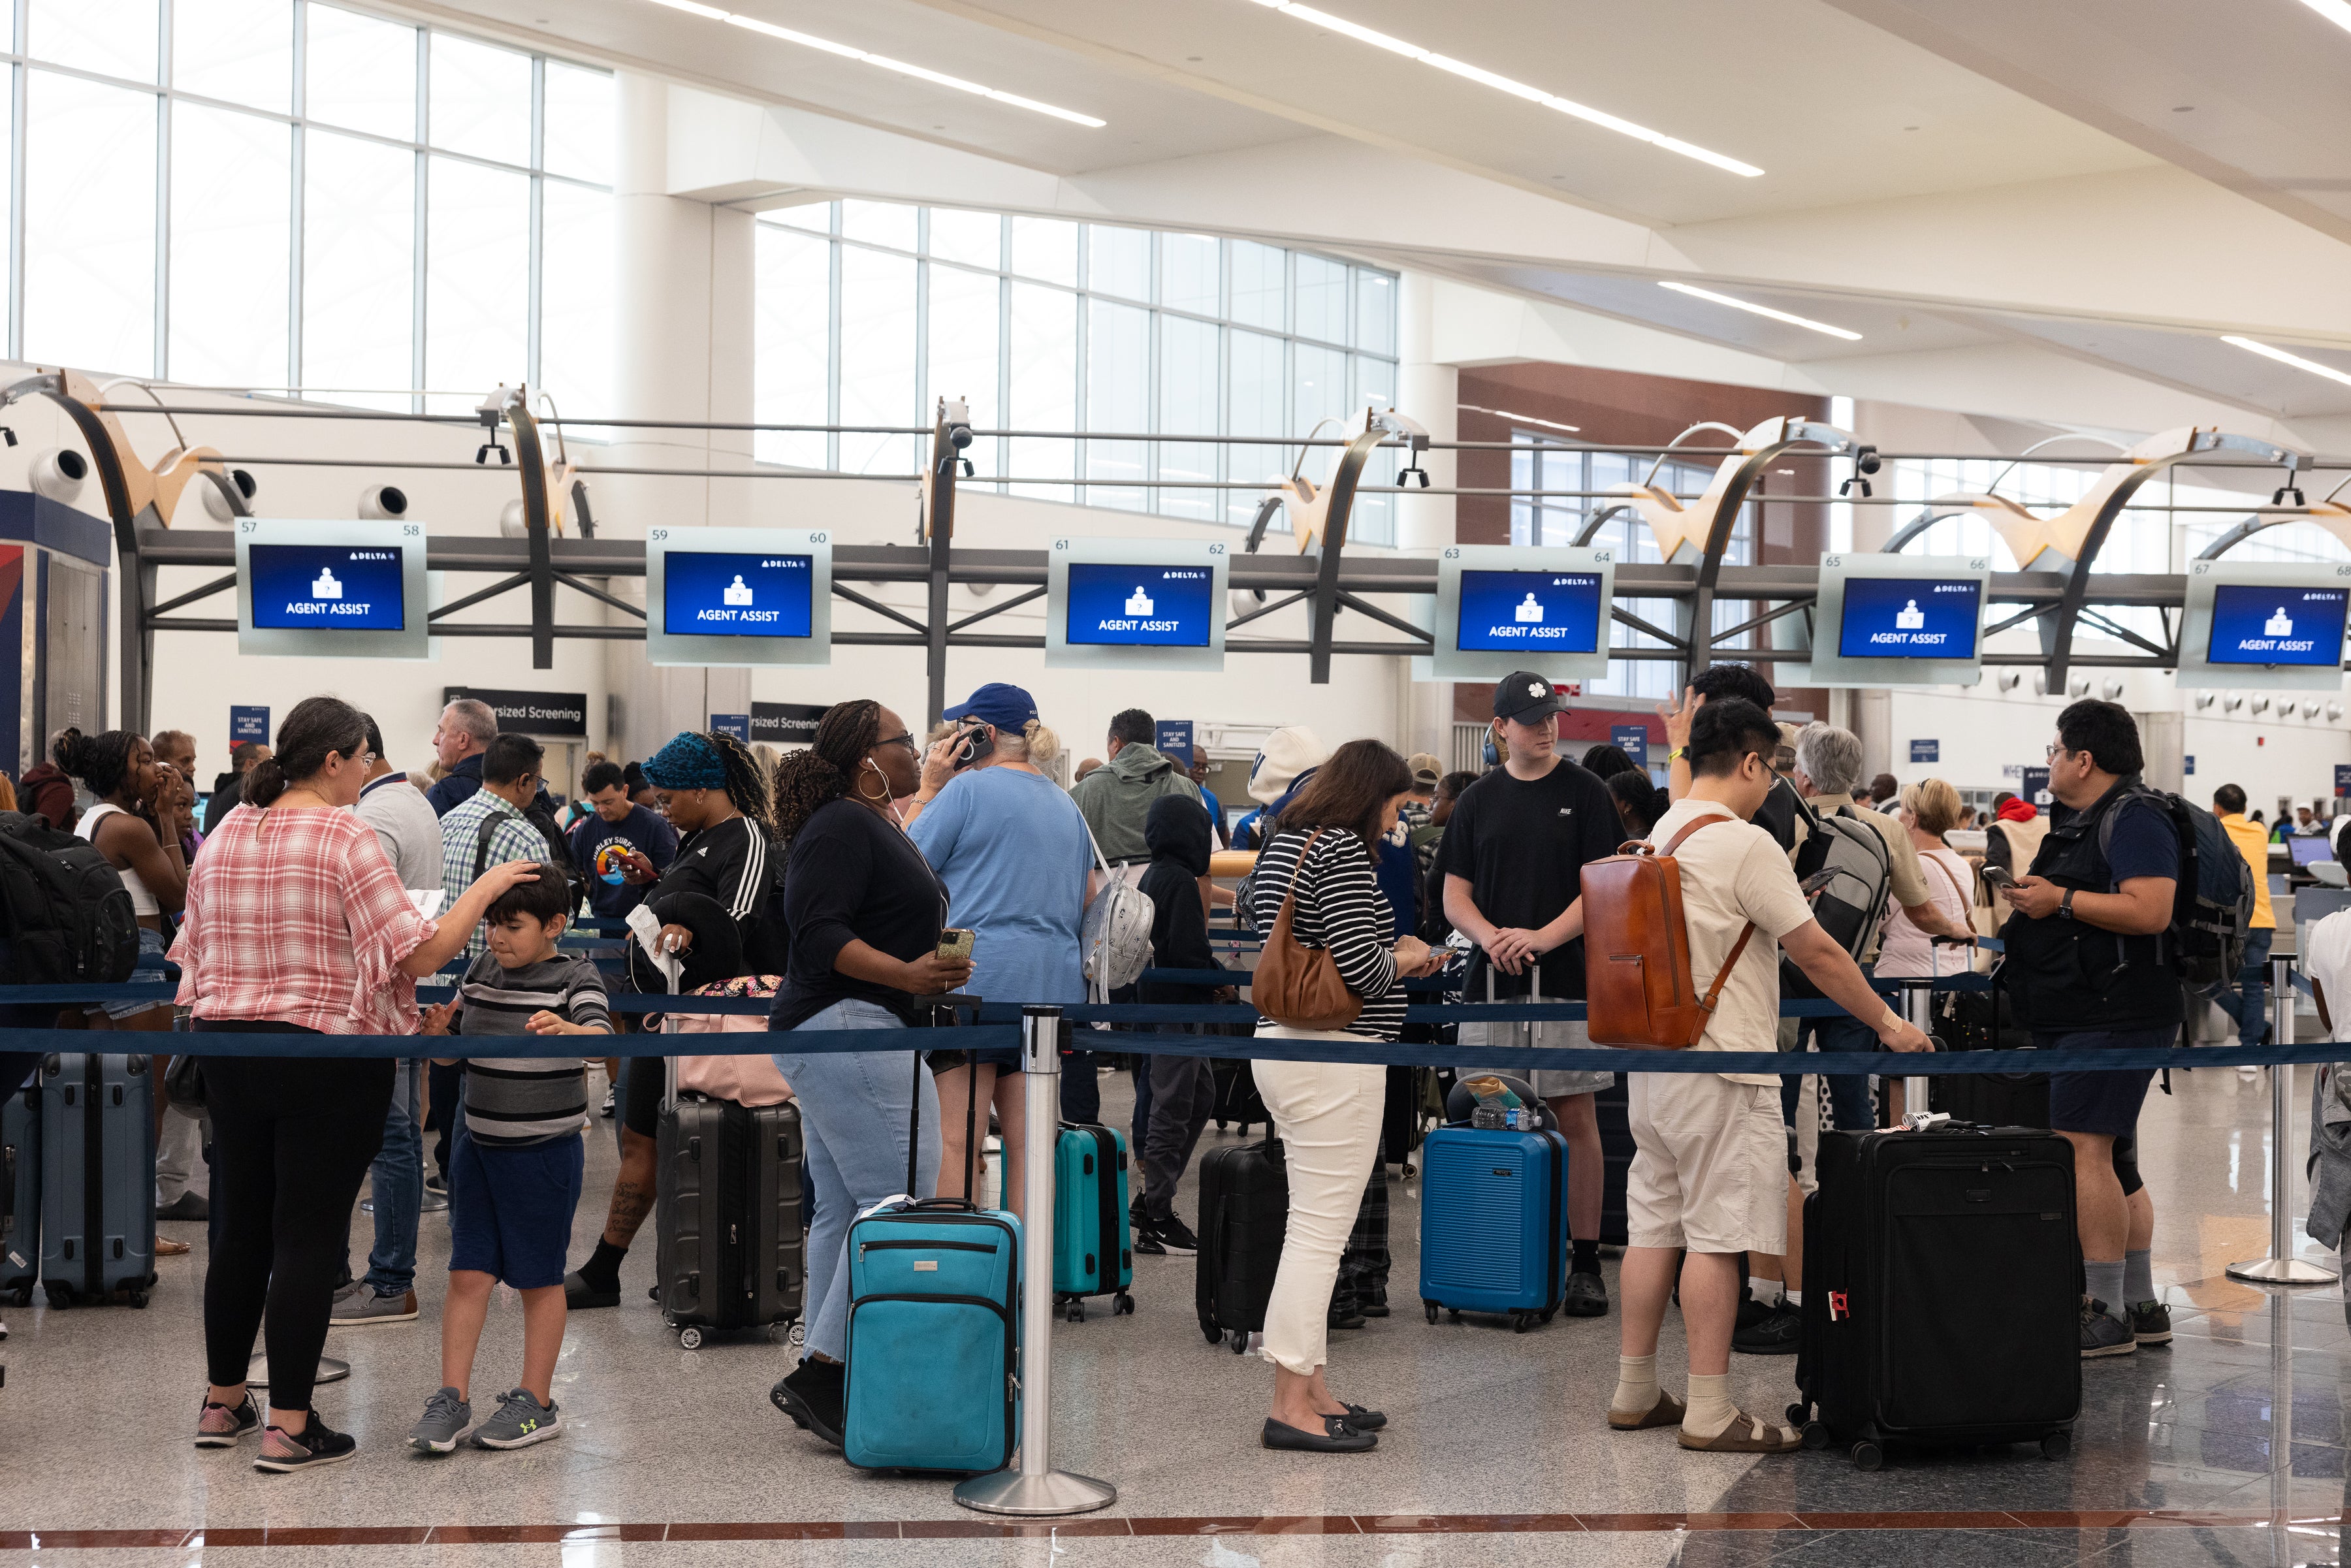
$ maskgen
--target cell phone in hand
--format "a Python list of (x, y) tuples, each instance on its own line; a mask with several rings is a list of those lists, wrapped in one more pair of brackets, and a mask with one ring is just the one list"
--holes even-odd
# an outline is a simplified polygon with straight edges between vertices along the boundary
[(973, 726), (958, 733), (952, 755), (954, 770), (959, 772), (991, 756), (995, 748), (995, 739), (985, 726)]
[(2014, 887), (2017, 883), (2017, 878), (2006, 868), (1996, 866), (1987, 866), (1982, 873), (1985, 881), (1996, 888), (2005, 891)]
[(947, 928), (942, 931), (936, 950), (937, 956), (942, 959), (969, 961), (972, 956), (975, 939), (975, 932), (966, 928)]

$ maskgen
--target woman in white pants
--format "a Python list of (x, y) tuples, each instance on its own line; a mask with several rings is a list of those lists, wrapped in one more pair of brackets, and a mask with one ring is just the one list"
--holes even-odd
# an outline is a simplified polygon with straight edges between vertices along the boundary
[[(1384, 1100), (1384, 1065), (1259, 1060), (1254, 1077), (1284, 1146), (1290, 1195), (1284, 1249), (1266, 1315), (1261, 1354), (1275, 1365), (1273, 1403), (1261, 1437), (1266, 1448), (1350, 1453), (1374, 1448), (1384, 1414), (1336, 1399), (1325, 1382), (1329, 1305), (1340, 1262), (1378, 1148)], [(1295, 883), (1292, 935), (1307, 949), (1327, 948), (1347, 989), (1363, 1003), (1355, 1020), (1339, 1031), (1301, 1030), (1266, 1020), (1258, 1027), (1258, 1038), (1396, 1040), (1405, 1014), (1402, 977), (1433, 971), (1437, 961), (1416, 936), (1394, 937), (1395, 914), (1377, 886), (1374, 848), (1393, 827), (1414, 782), (1404, 760), (1385, 745), (1366, 738), (1343, 745), (1320, 768), (1274, 826), (1256, 863), (1251, 913), (1259, 929), (1270, 931)]]

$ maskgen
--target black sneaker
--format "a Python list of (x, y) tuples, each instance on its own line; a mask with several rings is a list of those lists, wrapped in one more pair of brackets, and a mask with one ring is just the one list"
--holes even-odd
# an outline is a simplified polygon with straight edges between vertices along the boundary
[(260, 1449), (254, 1462), (256, 1469), (283, 1473), (350, 1459), (356, 1452), (356, 1441), (349, 1435), (330, 1430), (316, 1411), (311, 1410), (303, 1432), (291, 1435), (274, 1426), (265, 1427)]
[(1175, 1255), (1190, 1256), (1197, 1254), (1199, 1243), (1196, 1237), (1176, 1214), (1171, 1213), (1165, 1218), (1154, 1222), (1154, 1228), (1165, 1251)]
[(1165, 1256), (1169, 1249), (1163, 1241), (1158, 1231), (1146, 1224), (1137, 1226), (1133, 1232), (1130, 1249), (1134, 1256)]
[(1799, 1309), (1783, 1301), (1761, 1310), (1760, 1314), (1750, 1319), (1742, 1305), (1740, 1325), (1734, 1331), (1731, 1349), (1740, 1353), (1762, 1355), (1794, 1354), (1799, 1351), (1802, 1330), (1802, 1314)]
[(798, 1425), (835, 1448), (842, 1447), (841, 1430), (844, 1425), (845, 1365), (810, 1358), (802, 1361), (798, 1369), (771, 1387), (770, 1401)]
[(2130, 1324), (2135, 1343), (2140, 1345), (2169, 1343), (2174, 1336), (2168, 1306), (2159, 1301), (2151, 1301), (2132, 1304), (2129, 1310)]
[(2085, 1297), (2082, 1303), (2080, 1323), (2080, 1355), (2083, 1360), (2130, 1354), (2136, 1351), (2137, 1344), (2132, 1327), (2107, 1313), (2105, 1302)]
[(202, 1405), (194, 1446), (211, 1448), (233, 1448), (247, 1434), (259, 1428), (263, 1418), (249, 1390), (241, 1404), (233, 1407), (207, 1400)]

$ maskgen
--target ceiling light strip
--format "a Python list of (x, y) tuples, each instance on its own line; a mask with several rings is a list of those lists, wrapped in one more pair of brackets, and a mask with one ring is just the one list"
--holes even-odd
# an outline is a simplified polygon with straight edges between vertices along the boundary
[(768, 37), (839, 57), (1089, 128), (1100, 129), (1107, 124), (1102, 119), (992, 88), (911, 63), (871, 52), (693, 0), (649, 0), (653, 4), (709, 20), (719, 21)]
[(2351, 373), (2326, 364), (2314, 361), (2276, 347), (2235, 335), (2223, 335), (2221, 341), (2318, 376), (2346, 385), (2351, 385)]
[[(1294, 18), (1437, 68), (1489, 88), (1743, 177), (1760, 177), (1764, 172), (1761, 168), (1652, 130), (1611, 113), (1552, 94), (1505, 76), (1425, 48), (1314, 7), (1284, 0), (1254, 0), (1258, 4)], [(682, 4), (684, 0), (656, 0), (664, 4)]]
[(1660, 279), (1660, 287), (1665, 288), (1846, 340), (1860, 341), (1861, 333), (1678, 281)]

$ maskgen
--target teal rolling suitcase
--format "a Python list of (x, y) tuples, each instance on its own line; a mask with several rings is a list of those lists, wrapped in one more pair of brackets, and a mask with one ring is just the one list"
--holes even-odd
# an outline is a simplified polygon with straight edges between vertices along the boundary
[(1105, 1126), (1065, 1124), (1061, 1126), (1056, 1144), (1053, 1287), (1057, 1304), (1071, 1323), (1085, 1321), (1084, 1297), (1112, 1295), (1113, 1316), (1133, 1313), (1135, 1305), (1127, 1289), (1133, 1281), (1129, 1208), (1129, 1156), (1124, 1133)]

